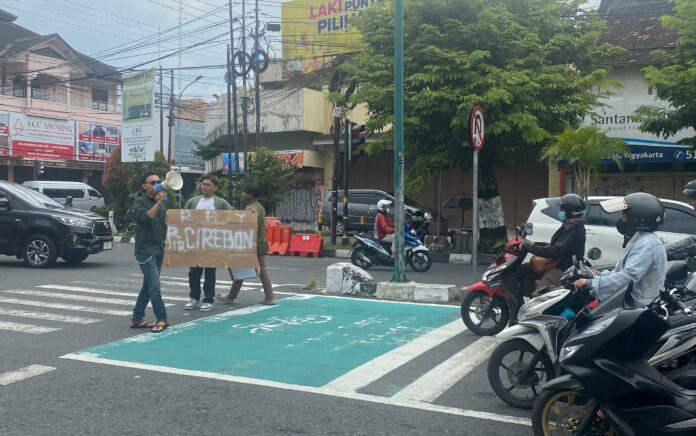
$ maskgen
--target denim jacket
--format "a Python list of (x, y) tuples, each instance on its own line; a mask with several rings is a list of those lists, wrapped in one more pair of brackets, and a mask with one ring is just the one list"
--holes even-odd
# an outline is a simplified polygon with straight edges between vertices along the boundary
[(631, 239), (625, 249), (624, 254), (614, 271), (605, 271), (591, 281), (591, 289), (590, 294), (601, 301), (617, 292), (626, 290), (630, 282), (634, 284), (632, 293), (633, 299), (641, 303), (646, 304), (658, 297), (659, 291), (664, 285), (667, 267), (667, 258), (663, 242), (658, 235), (652, 232), (638, 232)]

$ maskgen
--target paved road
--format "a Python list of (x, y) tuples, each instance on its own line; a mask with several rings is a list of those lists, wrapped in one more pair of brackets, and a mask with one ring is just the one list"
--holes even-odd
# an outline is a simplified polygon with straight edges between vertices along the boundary
[[(436, 434), (507, 435), (530, 434), (529, 413), (503, 405), (491, 392), (485, 374), (485, 359), (494, 342), (468, 333), (457, 317), (457, 308), (377, 302), (373, 300), (297, 295), (294, 289), (314, 278), (324, 281), (324, 269), (332, 260), (273, 257), (269, 262), (280, 305), (267, 309), (256, 305), (263, 297), (258, 283), (249, 282), (237, 305), (217, 305), (213, 312), (183, 311), (182, 306), (187, 297), (186, 270), (166, 269), (163, 273), (163, 290), (172, 328), (159, 337), (126, 328), (140, 279), (128, 245), (117, 245), (113, 252), (95, 256), (77, 268), (61, 264), (49, 270), (31, 271), (8, 257), (0, 259), (0, 396), (3, 400), (0, 435), (122, 434), (128, 432), (153, 432), (169, 434)], [(436, 263), (431, 273), (417, 276), (419, 281), (463, 285), (471, 280), (470, 267)], [(390, 270), (374, 271), (376, 279), (389, 279)], [(283, 346), (302, 345), (310, 348), (282, 352)], [(227, 277), (219, 277), (218, 292), (225, 291)], [(336, 322), (321, 324), (320, 318)]]

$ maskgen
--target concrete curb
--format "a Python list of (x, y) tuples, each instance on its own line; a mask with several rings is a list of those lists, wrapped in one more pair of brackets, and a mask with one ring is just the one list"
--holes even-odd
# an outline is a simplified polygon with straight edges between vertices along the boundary
[(427, 284), (411, 282), (405, 283), (379, 282), (377, 288), (375, 295), (377, 298), (389, 300), (445, 304), (450, 303), (458, 299), (457, 287), (455, 285), (431, 284)]

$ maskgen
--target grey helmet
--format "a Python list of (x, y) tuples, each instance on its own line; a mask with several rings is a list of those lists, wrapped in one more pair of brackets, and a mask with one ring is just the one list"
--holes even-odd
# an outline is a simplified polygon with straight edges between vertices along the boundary
[(683, 194), (692, 200), (696, 200), (696, 180), (692, 180), (686, 184), (684, 191), (683, 189)]
[(625, 211), (627, 216), (627, 224), (632, 232), (640, 231), (647, 232), (652, 232), (660, 230), (664, 223), (665, 209), (662, 203), (658, 198), (651, 194), (642, 192), (637, 192), (624, 197), (602, 201), (600, 204), (603, 210), (610, 213)]

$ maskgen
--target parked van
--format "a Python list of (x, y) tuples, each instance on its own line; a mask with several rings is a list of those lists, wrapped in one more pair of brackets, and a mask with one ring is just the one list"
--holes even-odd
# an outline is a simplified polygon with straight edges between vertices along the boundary
[(39, 192), (51, 198), (64, 205), (68, 196), (73, 198), (72, 207), (75, 208), (90, 211), (94, 211), (96, 208), (104, 206), (104, 200), (102, 195), (96, 190), (87, 184), (79, 182), (49, 181), (28, 181), (23, 183), (23, 186)]

